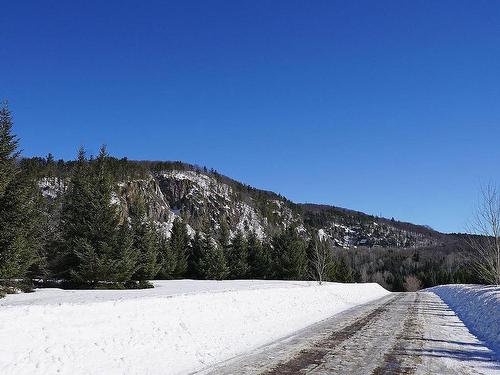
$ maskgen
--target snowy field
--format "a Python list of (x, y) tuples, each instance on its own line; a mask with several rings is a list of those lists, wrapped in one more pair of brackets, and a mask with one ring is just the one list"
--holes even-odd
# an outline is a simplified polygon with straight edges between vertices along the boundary
[(56, 289), (44, 289), (28, 294), (10, 295), (0, 301), (0, 374), (184, 374), (201, 369), (272, 341), (354, 306), (385, 296), (390, 293), (377, 284), (349, 284), (327, 283), (319, 287), (316, 283), (277, 281), (203, 281), (178, 280), (154, 282), (155, 289), (120, 291), (67, 291)]
[(486, 343), (491, 349), (495, 351), (500, 359), (500, 286), (464, 285), (445, 285), (427, 289), (427, 290), (435, 293), (451, 308), (470, 330), (475, 335)]

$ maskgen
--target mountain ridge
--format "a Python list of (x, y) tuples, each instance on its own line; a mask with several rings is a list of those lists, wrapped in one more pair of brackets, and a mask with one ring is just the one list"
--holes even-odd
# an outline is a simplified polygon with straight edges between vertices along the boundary
[[(118, 205), (123, 219), (127, 219), (130, 206), (138, 199), (143, 199), (147, 204), (148, 216), (153, 220), (160, 231), (168, 237), (175, 217), (180, 217), (188, 226), (191, 234), (206, 227), (207, 222), (215, 234), (219, 233), (222, 226), (227, 225), (231, 236), (238, 231), (246, 232), (253, 231), (261, 239), (267, 238), (292, 226), (305, 237), (316, 235), (330, 242), (333, 246), (345, 248), (362, 247), (416, 248), (434, 246), (449, 242), (452, 236), (437, 231), (425, 226), (371, 215), (360, 211), (325, 204), (307, 203), (296, 203), (275, 192), (256, 188), (211, 169), (178, 161), (148, 161), (111, 158), (111, 168), (116, 184), (114, 203)], [(41, 158), (32, 158), (21, 161), (22, 165), (38, 176), (40, 189), (45, 197), (55, 201), (64, 194), (66, 184), (69, 179), (72, 161), (52, 161)]]

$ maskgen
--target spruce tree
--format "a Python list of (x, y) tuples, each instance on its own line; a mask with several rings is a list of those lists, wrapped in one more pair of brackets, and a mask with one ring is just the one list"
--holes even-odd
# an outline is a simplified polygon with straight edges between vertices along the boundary
[(114, 279), (113, 281), (125, 283), (131, 280), (133, 276), (139, 269), (139, 254), (137, 250), (134, 246), (134, 242), (132, 230), (129, 227), (127, 220), (121, 224), (117, 233), (117, 239), (114, 256), (113, 255), (114, 264), (113, 275)]
[(40, 210), (41, 204), (41, 197), (32, 180), (18, 173), (17, 178), (8, 184), (0, 201), (0, 279), (23, 278), (27, 276), (30, 268), (42, 260), (40, 256), (44, 242), (43, 223), (44, 217)]
[(0, 111), (0, 199), (5, 193), (6, 189), (10, 182), (14, 180), (18, 172), (16, 165), (16, 159), (19, 155), (18, 148), (18, 140), (12, 131), (13, 123), (11, 114), (6, 102), (4, 102)]
[(194, 236), (190, 243), (190, 247), (188, 257), (188, 268), (187, 273), (189, 277), (194, 279), (198, 279), (202, 278), (201, 264), (203, 252), (203, 238), (201, 235), (200, 231), (196, 231)]
[(335, 281), (341, 282), (344, 283), (351, 283), (355, 280), (354, 279), (353, 271), (347, 260), (346, 256), (343, 255), (337, 260), (336, 265), (336, 277)]
[(136, 254), (126, 239), (119, 237), (125, 234), (128, 227), (119, 225), (119, 219), (117, 207), (111, 203), (113, 188), (113, 182), (108, 167), (108, 157), (105, 147), (102, 147), (98, 157), (90, 162), (86, 159), (84, 149), (80, 149), (70, 182), (69, 190), (65, 196), (61, 220), (61, 232), (60, 255), (55, 267), (55, 274), (65, 278), (73, 283), (95, 287), (102, 281), (117, 281), (126, 282), (135, 269)]
[(176, 261), (176, 257), (170, 243), (170, 240), (163, 236), (159, 236), (159, 249), (161, 260), (161, 269), (158, 276), (162, 279), (173, 279), (175, 276), (175, 270), (177, 262)]
[(86, 240), (90, 241), (90, 231), (88, 227), (89, 223), (93, 220), (93, 209), (95, 209), (95, 205), (89, 205), (93, 198), (91, 175), (90, 167), (82, 146), (78, 152), (77, 160), (73, 168), (67, 192), (64, 197), (60, 222), (59, 237), (51, 256), (51, 273), (53, 278), (60, 278), (71, 281), (72, 277), (72, 270), (74, 270), (79, 266), (78, 248), (84, 246), (83, 241)]
[(13, 121), (6, 102), (0, 110), (0, 279), (23, 278), (27, 276), (28, 271), (38, 260), (43, 242), (42, 223), (43, 219), (40, 209), (40, 193), (33, 179), (27, 174), (20, 171), (16, 164), (18, 141), (12, 131)]
[(218, 241), (221, 246), (224, 250), (225, 251), (228, 249), (230, 240), (230, 229), (225, 215), (221, 215), (219, 222), (219, 232)]
[(242, 279), (248, 276), (248, 253), (247, 244), (245, 239), (241, 231), (237, 231), (235, 235), (232, 240), (227, 252), (227, 262), (229, 266), (230, 272), (230, 278), (235, 279)]
[(254, 232), (250, 232), (247, 239), (248, 258), (249, 268), (249, 277), (259, 279), (264, 279), (270, 277), (271, 269), (271, 262), (269, 253), (269, 249), (267, 245), (263, 245)]
[(281, 234), (274, 237), (272, 241), (272, 249), (273, 269), (274, 277), (289, 280), (300, 280), (305, 276), (307, 264), (305, 244), (303, 240), (299, 237), (295, 227), (290, 227)]
[(134, 246), (137, 250), (139, 255), (139, 268), (134, 277), (135, 280), (144, 281), (154, 279), (161, 270), (160, 249), (158, 236), (154, 228), (152, 223), (148, 218), (146, 214), (144, 201), (142, 199), (138, 199), (131, 213), (131, 223), (133, 232)]
[(202, 243), (202, 256), (200, 264), (201, 278), (215, 280), (224, 280), (229, 274), (229, 268), (227, 265), (224, 253), (222, 247), (217, 245), (209, 233), (205, 233)]
[(189, 243), (190, 239), (187, 230), (186, 226), (180, 218), (176, 218), (173, 223), (172, 231), (170, 239), (170, 248), (172, 253), (175, 258), (175, 266), (173, 274), (175, 278), (180, 278), (185, 276), (188, 270), (188, 261)]

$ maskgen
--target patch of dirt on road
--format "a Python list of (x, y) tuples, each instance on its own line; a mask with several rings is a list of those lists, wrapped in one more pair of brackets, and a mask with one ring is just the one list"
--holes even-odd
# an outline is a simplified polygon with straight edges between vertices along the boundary
[(423, 335), (423, 328), (422, 323), (417, 317), (417, 308), (420, 297), (417, 293), (415, 299), (406, 316), (402, 331), (398, 336), (396, 342), (389, 352), (384, 355), (384, 362), (372, 372), (372, 375), (402, 374), (406, 375), (410, 375), (415, 373), (418, 364), (421, 360), (415, 355), (410, 353), (409, 349), (415, 349), (415, 342), (421, 342)]

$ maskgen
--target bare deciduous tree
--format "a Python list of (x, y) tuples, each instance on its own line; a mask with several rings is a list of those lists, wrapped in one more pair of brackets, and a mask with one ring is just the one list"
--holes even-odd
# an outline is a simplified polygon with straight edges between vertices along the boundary
[(480, 278), (489, 283), (499, 285), (500, 283), (500, 192), (496, 186), (489, 184), (481, 189), (481, 195), (480, 200), (473, 222), (468, 229), (471, 234), (468, 238), (468, 242), (473, 251), (474, 266)]
[(407, 275), (403, 284), (405, 292), (415, 292), (421, 289), (422, 285), (420, 281), (416, 276), (412, 275)]
[(325, 241), (317, 240), (314, 246), (311, 262), (310, 276), (315, 280), (321, 285), (325, 279), (325, 276), (330, 257), (329, 256), (329, 247)]

